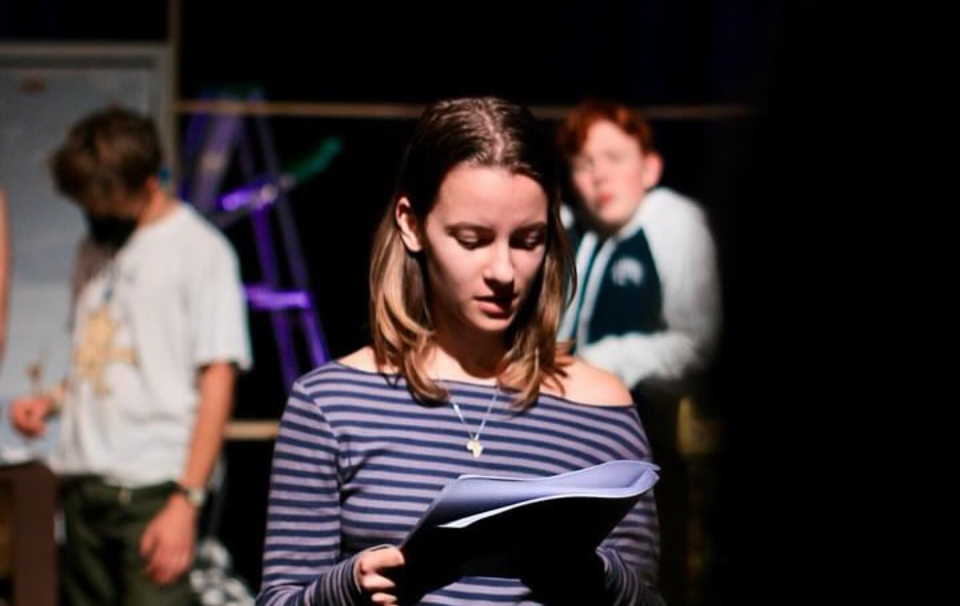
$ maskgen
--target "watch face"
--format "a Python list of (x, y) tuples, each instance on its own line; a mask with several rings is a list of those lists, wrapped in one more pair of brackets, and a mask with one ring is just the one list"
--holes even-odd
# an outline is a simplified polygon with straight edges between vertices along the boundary
[(179, 490), (183, 493), (188, 501), (195, 506), (199, 507), (204, 504), (206, 496), (206, 491), (201, 488), (179, 486)]

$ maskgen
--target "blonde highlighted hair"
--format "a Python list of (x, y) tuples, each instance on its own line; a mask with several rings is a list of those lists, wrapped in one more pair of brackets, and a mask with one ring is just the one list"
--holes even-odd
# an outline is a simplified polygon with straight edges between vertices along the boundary
[(573, 280), (571, 250), (560, 220), (559, 160), (549, 134), (527, 109), (495, 97), (448, 99), (429, 106), (422, 115), (409, 142), (397, 174), (394, 192), (374, 238), (369, 278), (370, 294), (370, 322), (377, 367), (395, 369), (405, 376), (412, 393), (422, 400), (443, 400), (448, 392), (425, 372), (424, 363), (436, 339), (430, 314), (425, 271), (419, 258), (404, 247), (395, 218), (395, 208), (399, 199), (406, 197), (418, 222), (422, 225), (434, 205), (443, 180), (455, 168), (462, 165), (499, 168), (531, 178), (541, 186), (549, 202), (544, 264), (508, 335), (508, 350), (502, 361), (498, 379), (501, 386), (516, 391), (515, 405), (527, 408), (537, 399), (541, 386), (548, 383), (563, 391), (558, 378), (564, 374), (562, 367), (569, 363), (566, 347), (556, 343), (557, 326), (565, 301), (566, 283)]

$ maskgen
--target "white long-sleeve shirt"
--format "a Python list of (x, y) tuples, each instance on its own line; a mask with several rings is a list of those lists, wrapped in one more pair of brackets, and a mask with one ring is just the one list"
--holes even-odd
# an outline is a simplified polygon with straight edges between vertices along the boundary
[[(576, 337), (578, 355), (587, 361), (616, 374), (632, 389), (645, 380), (677, 383), (708, 363), (715, 347), (721, 323), (721, 302), (715, 245), (703, 211), (695, 202), (668, 188), (660, 187), (648, 192), (633, 218), (616, 234), (602, 241), (595, 232), (586, 232), (577, 250), (578, 290), (560, 325), (561, 339)], [(651, 308), (632, 307), (636, 289), (646, 280), (659, 280), (660, 317), (640, 317), (656, 312)], [(617, 300), (618, 317), (595, 318), (597, 303), (602, 296), (610, 310), (610, 303)], [(644, 269), (644, 261), (625, 248), (636, 247), (642, 238), (638, 249), (648, 249), (655, 267)], [(594, 253), (593, 266), (588, 275), (587, 268)], [(647, 284), (656, 296), (656, 285)]]

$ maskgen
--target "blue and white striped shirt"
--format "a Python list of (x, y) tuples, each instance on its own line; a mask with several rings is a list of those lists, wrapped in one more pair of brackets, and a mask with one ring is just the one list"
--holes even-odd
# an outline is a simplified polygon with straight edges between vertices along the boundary
[[(634, 408), (588, 406), (543, 393), (531, 409), (520, 412), (505, 397), (493, 407), (482, 434), (484, 453), (477, 459), (465, 448), (468, 432), (448, 402), (430, 406), (413, 399), (402, 376), (378, 374), (330, 362), (296, 381), (281, 420), (272, 469), (260, 605), (351, 605), (363, 602), (353, 576), (354, 557), (362, 550), (381, 544), (399, 545), (444, 486), (464, 473), (531, 478), (552, 475), (619, 459), (650, 460), (648, 443)], [(659, 537), (653, 493), (647, 492), (597, 549), (606, 569), (606, 583), (617, 605), (660, 603), (656, 588)], [(421, 605), (538, 604), (520, 580), (486, 577), (466, 577), (424, 596)], [(492, 386), (450, 381), (445, 383), (473, 432), (479, 427), (495, 392)]]

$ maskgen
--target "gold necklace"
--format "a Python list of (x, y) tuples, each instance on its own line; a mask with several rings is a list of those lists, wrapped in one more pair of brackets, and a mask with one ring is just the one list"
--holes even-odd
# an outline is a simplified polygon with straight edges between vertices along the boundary
[(467, 432), (468, 438), (466, 445), (466, 449), (471, 452), (474, 458), (478, 458), (482, 453), (484, 448), (480, 440), (481, 434), (486, 424), (493, 407), (498, 398), (499, 392), (498, 386), (494, 386), (494, 393), (489, 405), (476, 432), (472, 432), (470, 425), (467, 422), (458, 404), (453, 397), (452, 392), (449, 393), (448, 398), (459, 419)]

